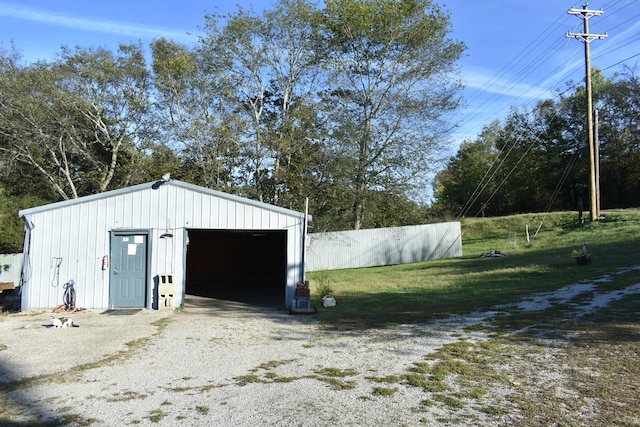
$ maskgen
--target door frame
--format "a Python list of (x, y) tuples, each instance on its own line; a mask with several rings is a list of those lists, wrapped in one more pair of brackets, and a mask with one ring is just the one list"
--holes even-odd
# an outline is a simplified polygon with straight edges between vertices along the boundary
[(145, 235), (147, 244), (147, 250), (145, 262), (145, 290), (145, 301), (144, 308), (150, 309), (153, 302), (153, 287), (151, 279), (151, 257), (152, 251), (151, 236), (152, 234), (150, 229), (130, 229), (113, 229), (109, 231), (109, 279), (108, 283), (109, 303), (108, 302), (109, 309), (115, 309), (113, 300), (112, 296), (113, 261), (113, 243), (115, 238), (119, 236), (124, 236)]

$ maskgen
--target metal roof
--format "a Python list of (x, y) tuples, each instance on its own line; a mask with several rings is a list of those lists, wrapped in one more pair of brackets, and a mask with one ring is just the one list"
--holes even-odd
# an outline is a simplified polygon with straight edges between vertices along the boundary
[(93, 201), (99, 200), (148, 189), (150, 187), (155, 189), (161, 186), (168, 185), (186, 189), (237, 202), (276, 212), (293, 217), (304, 218), (304, 214), (296, 211), (242, 197), (172, 179), (167, 181), (162, 180), (140, 184), (133, 186), (63, 201), (21, 210), (19, 212), (19, 217), (31, 214)]

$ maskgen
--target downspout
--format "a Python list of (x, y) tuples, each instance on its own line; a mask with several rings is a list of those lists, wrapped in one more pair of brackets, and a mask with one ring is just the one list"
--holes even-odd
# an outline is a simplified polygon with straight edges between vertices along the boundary
[(31, 230), (35, 227), (28, 217), (24, 215), (24, 232), (23, 255), (22, 269), (21, 273), (20, 284), (21, 306), (21, 311), (29, 308), (28, 303), (29, 300), (28, 295), (29, 290), (28, 286), (31, 274), (30, 258), (31, 242)]
[(309, 199), (310, 198), (306, 197), (305, 202), (305, 207), (303, 227), (302, 234), (302, 259), (301, 266), (302, 270), (301, 275), (301, 283), (304, 283), (306, 280), (306, 251), (307, 241), (308, 219), (308, 211)]

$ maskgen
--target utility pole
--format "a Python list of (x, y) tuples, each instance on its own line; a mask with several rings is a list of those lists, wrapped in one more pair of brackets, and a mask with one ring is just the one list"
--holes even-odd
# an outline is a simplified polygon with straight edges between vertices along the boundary
[(599, 161), (600, 157), (599, 150), (599, 114), (597, 108), (594, 112), (594, 144), (595, 166), (595, 176), (596, 190), (597, 204), (596, 209), (597, 219), (600, 215), (601, 204), (600, 206), (600, 165)]
[(596, 163), (600, 159), (596, 159), (595, 152), (593, 132), (593, 115), (591, 81), (590, 46), (590, 42), (596, 39), (603, 39), (608, 36), (605, 34), (589, 34), (589, 19), (594, 16), (598, 16), (602, 14), (604, 10), (588, 10), (588, 3), (584, 3), (583, 9), (570, 8), (568, 13), (580, 17), (584, 22), (584, 28), (583, 33), (577, 33), (567, 32), (566, 37), (580, 39), (585, 45), (585, 61), (586, 75), (585, 82), (587, 102), (587, 126), (588, 142), (590, 162), (590, 212), (592, 221), (597, 220), (599, 213), (599, 196), (597, 192), (598, 185), (596, 183)]

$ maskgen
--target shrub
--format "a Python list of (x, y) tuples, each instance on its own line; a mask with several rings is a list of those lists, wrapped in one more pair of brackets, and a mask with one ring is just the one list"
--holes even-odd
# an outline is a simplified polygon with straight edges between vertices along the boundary
[(334, 295), (334, 290), (331, 284), (329, 272), (324, 271), (319, 274), (318, 282), (316, 285), (316, 289), (317, 295), (321, 298), (327, 295)]

